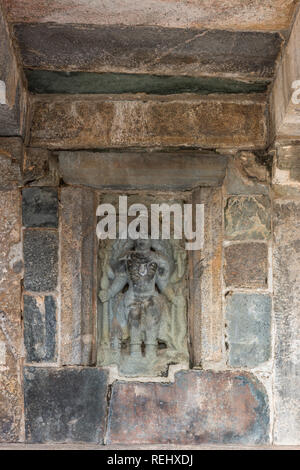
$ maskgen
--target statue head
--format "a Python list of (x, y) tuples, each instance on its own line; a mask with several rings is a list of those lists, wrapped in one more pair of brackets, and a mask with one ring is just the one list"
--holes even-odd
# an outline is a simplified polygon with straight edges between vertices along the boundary
[(140, 252), (143, 251), (149, 251), (151, 247), (151, 239), (142, 238), (138, 238), (140, 239), (135, 240), (135, 250)]

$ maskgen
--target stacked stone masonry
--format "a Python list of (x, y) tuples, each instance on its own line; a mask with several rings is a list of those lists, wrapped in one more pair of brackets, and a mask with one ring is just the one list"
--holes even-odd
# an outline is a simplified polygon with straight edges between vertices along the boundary
[[(269, 173), (256, 162), (254, 154), (240, 152), (228, 158), (225, 178), (222, 186), (191, 191), (192, 200), (206, 204), (205, 250), (191, 257), (189, 279), (193, 295), (189, 307), (189, 320), (192, 324), (191, 370), (182, 371), (168, 377), (142, 383), (137, 380), (113, 377), (113, 373), (95, 366), (96, 336), (96, 272), (95, 254), (97, 250), (95, 210), (101, 191), (87, 187), (44, 185), (44, 178), (48, 179), (50, 170), (43, 169), (43, 177), (40, 187), (32, 181), (7, 190), (5, 185), (1, 192), (8, 231), (2, 233), (5, 249), (1, 258), (4, 271), (9, 268), (11, 275), (7, 279), (1, 310), (1, 374), (6, 406), (2, 410), (1, 441), (52, 442), (81, 442), (121, 444), (152, 444), (158, 442), (177, 444), (193, 444), (208, 443), (252, 445), (273, 443), (297, 443), (298, 420), (289, 404), (288, 396), (297, 397), (296, 384), (290, 389), (290, 380), (297, 381), (298, 376), (294, 367), (297, 351), (297, 333), (292, 326), (284, 330), (284, 343), (273, 333), (275, 321), (277, 334), (283, 335), (282, 324), (286, 325), (285, 310), (289, 301), (297, 303), (297, 292), (292, 265), (283, 267), (280, 259), (291, 255), (284, 242), (285, 226), (292, 218), (297, 221), (297, 204), (283, 199), (277, 199), (274, 213)], [(288, 434), (282, 430), (289, 412), (293, 425)], [(291, 282), (292, 289), (285, 305), (286, 288), (284, 282)], [(297, 229), (290, 242), (292, 251), (297, 248)], [(272, 252), (275, 256), (276, 273), (272, 275)], [(16, 148), (16, 139), (10, 139), (11, 150)], [(145, 413), (149, 424), (146, 429), (143, 425)], [(256, 178), (246, 178), (245, 174), (254, 173)], [(230, 404), (234, 395), (236, 408)], [(218, 415), (219, 407), (227, 412)], [(272, 227), (275, 213), (275, 234)], [(233, 395), (226, 395), (228, 386)], [(11, 165), (5, 154), (6, 166)], [(239, 413), (245, 407), (245, 416)], [(71, 393), (75, 386), (76, 396)], [(294, 256), (294, 267), (298, 259)]]
[[(268, 2), (268, 15), (253, 11), (253, 2), (244, 2), (251, 15), (242, 14), (246, 30), (240, 30), (241, 19), (230, 0), (225, 0), (223, 17), (198, 21), (209, 2), (193, 7), (196, 20), (192, 26), (178, 3), (171, 16), (158, 15), (152, 24), (140, 11), (142, 26), (138, 29), (132, 17), (124, 14), (124, 27), (115, 26), (108, 10), (107, 26), (91, 24), (95, 6), (73, 8), (89, 20), (84, 27), (78, 19), (78, 35), (87, 39), (76, 57), (72, 40), (64, 48), (50, 48), (47, 56), (42, 53), (54, 31), (64, 31), (69, 39), (75, 35), (73, 25), (60, 24), (50, 6), (50, 16), (56, 24), (45, 22), (43, 7), (36, 8), (32, 19), (29, 10), (30, 2), (23, 0), (27, 12), (5, 0), (9, 20), (19, 24), (9, 25), (0, 6), (0, 82), (5, 84), (0, 99), (0, 443), (88, 443), (97, 445), (132, 446), (164, 444), (187, 445), (213, 444), (247, 446), (300, 445), (300, 287), (300, 155), (298, 105), (291, 105), (291, 92), (281, 93), (282, 76), (290, 86), (298, 67), (290, 66), (299, 38), (299, 12), (286, 54), (282, 48), (292, 16), (292, 6), (283, 11), (282, 1)], [(99, 202), (127, 193), (131, 199), (149, 197), (204, 205), (204, 247), (187, 253), (183, 284), (177, 283), (173, 289), (185, 291), (188, 361), (169, 365), (168, 372), (146, 377), (124, 375), (117, 366), (99, 367), (99, 312), (100, 262), (96, 210)], [(19, 57), (10, 37), (11, 29), (20, 43), (24, 68), (46, 66), (56, 73), (57, 61), (70, 72), (81, 64), (81, 73), (190, 73), (196, 78), (199, 68), (227, 80), (228, 69), (246, 84), (269, 86), (278, 71), (268, 97), (265, 93), (182, 94), (42, 95), (28, 98)], [(123, 36), (109, 69), (99, 41), (95, 62), (89, 46), (91, 40), (105, 41), (106, 34)], [(210, 60), (199, 49), (212, 53), (225, 45), (224, 37), (232, 45), (235, 57)], [(141, 33), (150, 58), (158, 48), (156, 60), (148, 62), (135, 46), (137, 28)], [(173, 49), (166, 54), (164, 39), (167, 33)], [(77, 22), (75, 14), (69, 10), (69, 18)], [(220, 22), (231, 31), (219, 30)], [(114, 51), (114, 43), (109, 41), (108, 50)], [(188, 42), (179, 44), (181, 35)], [(36, 41), (43, 32), (43, 42)]]

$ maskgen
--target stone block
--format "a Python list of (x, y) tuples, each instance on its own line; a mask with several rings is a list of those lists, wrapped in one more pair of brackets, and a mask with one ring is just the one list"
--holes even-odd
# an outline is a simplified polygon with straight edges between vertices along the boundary
[(229, 365), (233, 367), (247, 367), (252, 368), (269, 360), (271, 353), (271, 323), (272, 301), (270, 295), (258, 294), (234, 293), (226, 296), (226, 311), (227, 339), (229, 346)]
[(54, 362), (56, 359), (56, 337), (57, 335), (56, 302), (53, 296), (49, 295), (44, 297), (36, 297), (24, 295), (24, 340), (26, 351), (26, 362)]
[(21, 168), (22, 162), (23, 146), (22, 139), (17, 137), (5, 138), (0, 138), (0, 189), (11, 189), (16, 188), (22, 186), (22, 181)]
[(26, 229), (24, 233), (24, 286), (25, 290), (35, 292), (52, 291), (56, 289), (58, 276), (58, 234), (56, 230), (42, 229)]
[(260, 164), (255, 154), (251, 152), (241, 152), (236, 156), (230, 158), (228, 162), (227, 171), (225, 182), (226, 191), (228, 195), (246, 195), (269, 194), (269, 190), (270, 176), (269, 177), (267, 166)]
[(225, 237), (230, 240), (260, 240), (269, 239), (271, 227), (271, 211), (270, 200), (267, 196), (264, 195), (260, 196), (233, 196), (228, 198), (225, 210)]
[(138, 3), (134, 0), (127, 0), (126, 3), (121, 2), (117, 7), (109, 0), (103, 0), (99, 3), (88, 0), (68, 0), (68, 4), (62, 4), (60, 0), (53, 0), (49, 3), (45, 3), (38, 0), (19, 0), (15, 2), (8, 0), (3, 0), (8, 10), (8, 17), (12, 23), (38, 23), (45, 22), (62, 24), (66, 23), (81, 24), (94, 24), (153, 25), (168, 28), (174, 27), (181, 28), (199, 28), (252, 31), (271, 31), (288, 30), (295, 3), (278, 0), (260, 0), (258, 4), (250, 0), (227, 0), (217, 1), (212, 9), (211, 0), (190, 3), (188, 9), (185, 1), (168, 0), (167, 4), (164, 0), (146, 0), (142, 3)]
[(99, 444), (103, 444), (107, 401), (107, 371), (95, 368), (66, 368), (60, 369), (36, 367), (24, 367), (24, 385), (25, 423), (26, 441), (32, 443), (59, 442), (91, 442)]
[(288, 41), (278, 64), (276, 76), (270, 91), (270, 138), (271, 142), (276, 140), (286, 142), (299, 141), (300, 133), (300, 116), (299, 111), (300, 107), (297, 99), (299, 96), (300, 58), (299, 52), (300, 30), (300, 12), (299, 8), (291, 24), (291, 29), (288, 37)]
[(273, 268), (274, 276), (274, 308), (275, 330), (275, 350), (274, 393), (275, 413), (276, 419), (274, 425), (274, 440), (276, 445), (300, 445), (300, 318), (299, 314), (300, 308), (300, 235), (299, 231), (300, 219), (300, 201), (278, 200), (274, 206), (274, 264)]
[(267, 287), (268, 279), (268, 246), (264, 243), (237, 243), (224, 247), (225, 263), (224, 276), (226, 286), (237, 287)]
[(41, 188), (37, 187), (32, 188), (24, 188), (22, 192), (22, 211), (23, 225), (26, 227), (47, 227), (58, 228), (58, 194), (56, 189), (44, 187)]
[(2, 84), (2, 102), (0, 105), (0, 136), (11, 136), (22, 135), (24, 129), (24, 125), (27, 101), (26, 93), (16, 59), (8, 25), (4, 14), (2, 2), (0, 8), (0, 80)]
[(263, 444), (268, 442), (269, 412), (267, 395), (263, 387), (252, 375), (245, 372), (233, 372), (229, 371), (221, 372), (193, 370), (180, 372), (175, 375), (175, 383), (169, 383), (113, 382), (108, 422), (107, 443), (115, 445), (168, 444), (185, 445), (206, 444), (210, 443), (219, 444)]
[(22, 420), (23, 400), (21, 375), (22, 345), (21, 300), (22, 257), (21, 236), (21, 199), (19, 190), (0, 191), (0, 216), (1, 220), (0, 229), (0, 332), (1, 354), (0, 379), (0, 442), (16, 442), (22, 439)]
[(46, 149), (35, 148), (27, 147), (24, 152), (23, 169), (23, 179), (25, 184), (29, 186), (59, 186), (59, 181), (58, 166), (56, 157), (52, 153)]
[(203, 97), (191, 94), (157, 96), (150, 97), (129, 95), (67, 96), (36, 97), (33, 103), (33, 113), (30, 145), (50, 149), (82, 149), (140, 147), (178, 147), (183, 146), (209, 148), (261, 148), (266, 146), (266, 107), (265, 96), (261, 94), (243, 95), (214, 95)]
[(63, 364), (91, 365), (96, 362), (95, 351), (95, 325), (97, 313), (97, 300), (96, 296), (97, 284), (97, 276), (96, 267), (98, 242), (96, 238), (96, 202), (94, 191), (86, 188), (63, 187), (61, 191), (61, 202), (62, 206), (61, 219), (61, 294), (61, 337), (62, 341), (61, 350), (61, 360)]
[(64, 182), (68, 184), (85, 185), (101, 189), (118, 189), (122, 190), (139, 189), (164, 190), (177, 191), (190, 189), (196, 186), (221, 186), (225, 175), (227, 158), (212, 152), (194, 152), (181, 150), (183, 151), (173, 153), (169, 152), (91, 152), (84, 151), (74, 152), (59, 152), (59, 168)]
[(35, 24), (24, 23), (15, 25), (14, 30), (19, 44), (24, 66), (28, 68), (73, 71), (140, 73), (149, 73), (169, 75), (185, 74), (190, 75), (200, 74), (205, 75), (225, 75), (229, 72), (236, 77), (254, 77), (269, 78), (273, 76), (275, 61), (280, 51), (282, 39), (279, 33), (237, 32), (223, 30), (206, 30), (178, 28), (165, 28), (149, 26), (101, 25), (81, 25), (79, 29), (69, 24), (62, 25), (45, 23)]

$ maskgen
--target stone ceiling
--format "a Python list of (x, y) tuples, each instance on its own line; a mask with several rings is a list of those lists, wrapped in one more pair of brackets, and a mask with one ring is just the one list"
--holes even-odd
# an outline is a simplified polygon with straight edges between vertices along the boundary
[(141, 2), (134, 0), (37, 0), (3, 0), (21, 55), (30, 90), (35, 93), (129, 93), (168, 94), (189, 92), (202, 94), (217, 93), (264, 93), (273, 79), (277, 59), (290, 29), (297, 0), (145, 0)]

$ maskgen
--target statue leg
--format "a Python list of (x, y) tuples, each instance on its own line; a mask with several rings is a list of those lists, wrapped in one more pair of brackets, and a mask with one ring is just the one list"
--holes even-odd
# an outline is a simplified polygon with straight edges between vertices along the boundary
[(145, 340), (146, 356), (149, 357), (155, 357), (157, 353), (158, 339), (160, 320), (160, 315), (161, 317), (160, 311), (156, 303), (154, 298), (151, 298), (147, 309), (146, 316)]
[(130, 308), (129, 315), (130, 340), (130, 354), (133, 355), (138, 356), (142, 356), (142, 350), (141, 345), (142, 347), (141, 329), (140, 326), (141, 312), (140, 308), (135, 306)]

